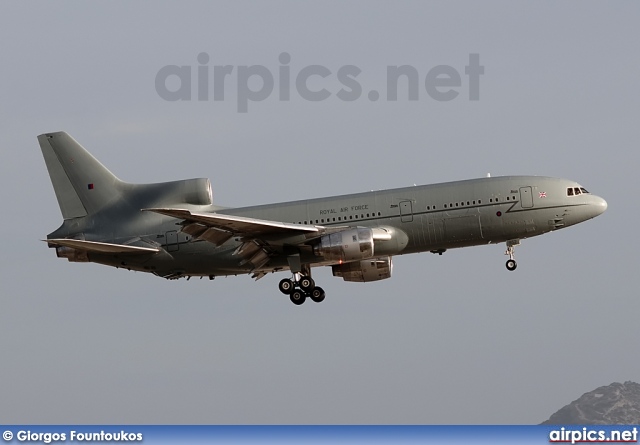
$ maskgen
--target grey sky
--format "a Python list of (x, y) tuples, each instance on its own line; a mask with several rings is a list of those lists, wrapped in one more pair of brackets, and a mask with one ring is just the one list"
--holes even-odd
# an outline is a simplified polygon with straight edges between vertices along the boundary
[[(639, 3), (571, 2), (321, 2), (218, 3), (202, 2), (0, 2), (0, 122), (3, 130), (0, 199), (3, 204), (4, 249), (0, 261), (0, 396), (0, 420), (12, 423), (538, 423), (587, 390), (616, 381), (640, 381), (636, 230), (640, 86)], [(62, 222), (36, 138), (41, 132), (66, 130), (124, 181), (151, 182), (210, 176), (217, 205), (242, 206), (492, 175), (533, 174), (571, 178), (608, 200), (609, 211), (591, 222), (523, 242), (516, 252), (519, 268), (512, 274), (504, 269), (504, 245), (398, 257), (392, 279), (368, 284), (346, 283), (319, 268), (313, 274), (327, 292), (326, 302), (295, 307), (275, 287), (286, 274), (275, 274), (255, 283), (248, 277), (170, 282), (150, 275), (61, 260), (41, 240)], [(358, 65), (364, 94), (356, 101), (306, 102), (293, 92), (290, 102), (278, 102), (276, 91), (265, 101), (249, 104), (249, 113), (238, 113), (232, 82), (225, 101), (166, 102), (154, 89), (155, 74), (165, 65), (191, 65), (195, 71), (199, 52), (210, 54), (210, 65), (264, 65), (277, 74), (280, 52), (290, 53), (292, 74), (310, 64), (321, 64), (335, 73), (342, 65)], [(367, 100), (367, 91), (384, 88), (387, 65), (413, 65), (421, 75), (420, 100), (411, 102), (401, 93), (397, 102)], [(459, 97), (449, 102), (434, 101), (424, 92), (424, 76), (434, 66), (447, 64), (463, 74)], [(478, 53), (485, 72), (480, 81), (480, 101), (469, 101), (465, 67), (471, 53)], [(337, 92), (336, 76), (312, 84)]]

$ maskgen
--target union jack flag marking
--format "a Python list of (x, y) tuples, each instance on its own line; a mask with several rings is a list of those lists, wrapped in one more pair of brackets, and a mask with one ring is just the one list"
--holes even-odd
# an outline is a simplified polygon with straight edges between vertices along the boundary
[(547, 196), (546, 192), (539, 192), (539, 198), (546, 198)]

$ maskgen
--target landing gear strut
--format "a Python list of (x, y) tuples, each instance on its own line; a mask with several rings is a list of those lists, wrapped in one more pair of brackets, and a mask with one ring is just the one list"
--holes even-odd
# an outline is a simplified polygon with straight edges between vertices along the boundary
[(300, 273), (293, 273), (293, 279), (284, 278), (280, 281), (278, 287), (283, 294), (289, 295), (290, 299), (294, 304), (299, 305), (303, 304), (308, 296), (313, 302), (320, 303), (325, 299), (325, 292), (321, 287), (315, 286), (315, 282), (310, 275), (310, 270), (306, 270), (307, 273), (303, 275)]
[(520, 245), (520, 239), (510, 240), (506, 241), (507, 249), (504, 255), (508, 255), (510, 259), (506, 263), (506, 268), (510, 271), (514, 271), (517, 267), (517, 263), (514, 258), (514, 251), (516, 246)]

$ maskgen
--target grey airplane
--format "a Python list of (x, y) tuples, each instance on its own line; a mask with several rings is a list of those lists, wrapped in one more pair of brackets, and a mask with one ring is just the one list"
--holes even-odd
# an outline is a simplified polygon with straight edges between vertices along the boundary
[(46, 240), (57, 256), (73, 262), (93, 262), (125, 269), (150, 273), (168, 279), (251, 274), (256, 280), (271, 272), (290, 271), (291, 277), (280, 280), (278, 289), (299, 306), (308, 298), (317, 303), (325, 299), (325, 291), (314, 283), (311, 272), (313, 266), (331, 266), (333, 275), (354, 282), (370, 282), (392, 277), (392, 256), (421, 252), (443, 253), (449, 249), (488, 244), (506, 243), (506, 267), (510, 272), (517, 268), (513, 250), (521, 240), (577, 224), (602, 214), (607, 208), (607, 202), (572, 180), (534, 176), (491, 177), (240, 208), (221, 207), (213, 204), (210, 180), (202, 178), (150, 184), (134, 184), (121, 181), (64, 131), (37, 136), (64, 221)]

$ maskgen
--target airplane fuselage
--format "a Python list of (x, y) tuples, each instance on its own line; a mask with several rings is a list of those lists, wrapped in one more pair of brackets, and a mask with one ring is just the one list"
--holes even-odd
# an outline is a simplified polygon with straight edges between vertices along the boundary
[[(567, 190), (581, 189), (580, 185), (570, 180), (533, 176), (510, 176), (485, 178), (403, 188), (240, 208), (224, 208), (216, 206), (181, 206), (193, 210), (299, 224), (329, 227), (359, 227), (395, 229), (402, 239), (400, 243), (377, 242), (374, 256), (407, 254), (428, 251), (439, 253), (449, 249), (502, 242), (532, 237), (575, 224), (597, 216), (606, 209), (606, 201), (587, 192), (569, 196)], [(69, 237), (81, 233), (85, 240), (125, 243), (136, 237), (161, 247), (169, 255), (156, 255), (146, 258), (134, 258), (111, 255), (90, 254), (90, 260), (109, 265), (154, 273), (165, 277), (233, 275), (257, 272), (250, 263), (241, 264), (235, 252), (243, 241), (234, 238), (219, 246), (192, 237), (180, 231), (175, 218), (144, 213), (133, 205), (125, 225), (113, 224), (108, 229), (102, 224), (93, 225), (89, 218), (84, 227), (75, 227), (72, 233), (64, 227), (51, 234), (50, 238)], [(310, 249), (300, 249), (301, 261), (313, 266), (336, 264), (318, 256)], [(304, 237), (296, 236), (288, 240), (278, 236), (274, 249), (285, 252), (287, 245), (297, 246)], [(268, 265), (269, 271), (288, 269), (286, 256), (272, 258)], [(122, 219), (122, 207), (111, 209)], [(110, 215), (100, 214), (100, 220), (108, 220)], [(105, 228), (112, 236), (105, 237)]]

